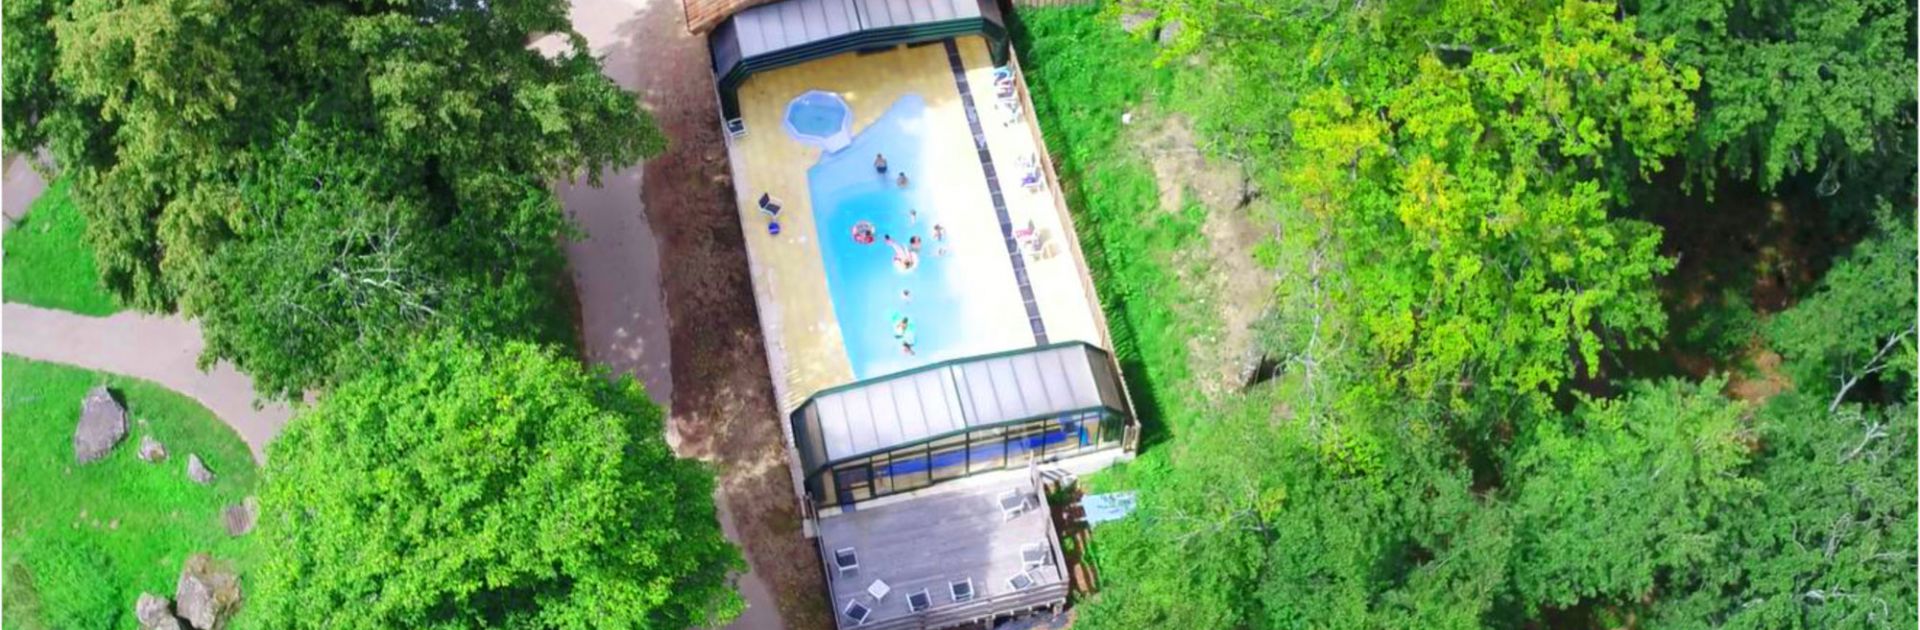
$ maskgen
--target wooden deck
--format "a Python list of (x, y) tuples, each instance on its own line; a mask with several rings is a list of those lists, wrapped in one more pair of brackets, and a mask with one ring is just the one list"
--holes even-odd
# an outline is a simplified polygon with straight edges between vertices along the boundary
[[(874, 609), (864, 628), (930, 628), (949, 627), (1063, 603), (1068, 592), (1058, 542), (1043, 495), (1038, 493), (1028, 470), (1021, 469), (989, 474), (950, 483), (934, 492), (824, 518), (819, 521), (819, 540), (829, 576), (834, 612), (841, 628), (854, 627), (842, 613), (849, 601), (858, 601)], [(1007, 579), (1023, 570), (1022, 547), (1040, 543), (1054, 551), (1049, 562), (1034, 572), (1039, 583), (1016, 591)], [(1033, 507), (1014, 519), (1005, 521), (996, 499), (1001, 493), (1016, 489), (1028, 495)], [(854, 548), (860, 568), (841, 576), (831, 561), (833, 549)], [(948, 582), (971, 578), (976, 597), (970, 602), (955, 602), (949, 593)], [(932, 608), (915, 614), (908, 610), (907, 597), (924, 589), (931, 595)], [(882, 580), (892, 589), (878, 602), (867, 591), (875, 580)]]

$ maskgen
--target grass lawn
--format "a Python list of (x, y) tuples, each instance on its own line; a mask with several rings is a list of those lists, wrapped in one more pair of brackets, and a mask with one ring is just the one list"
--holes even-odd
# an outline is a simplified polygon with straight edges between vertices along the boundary
[[(228, 537), (219, 520), (221, 509), (253, 492), (258, 478), (248, 450), (240, 438), (197, 402), (152, 383), (9, 356), (4, 357), (4, 420), (0, 420), (0, 465), (4, 465), (4, 627), (11, 629), (55, 628), (78, 630), (139, 627), (131, 611), (142, 590), (171, 597), (184, 558), (202, 550), (239, 567), (245, 592), (246, 572), (260, 556), (255, 537)], [(128, 407), (129, 435), (107, 457), (85, 466), (74, 465), (71, 441), (81, 399), (90, 387), (105, 382)], [(170, 459), (158, 464), (143, 463), (136, 455), (139, 438), (150, 433), (167, 447)], [(186, 479), (186, 454), (197, 453), (218, 476), (211, 486), (199, 486)], [(229, 626), (246, 624), (244, 614)]]
[(71, 201), (69, 183), (62, 178), (53, 182), (19, 223), (8, 229), (4, 237), (4, 276), (0, 291), (4, 300), (98, 316), (108, 315), (121, 310), (99, 282), (95, 259), (84, 239), (85, 221)]

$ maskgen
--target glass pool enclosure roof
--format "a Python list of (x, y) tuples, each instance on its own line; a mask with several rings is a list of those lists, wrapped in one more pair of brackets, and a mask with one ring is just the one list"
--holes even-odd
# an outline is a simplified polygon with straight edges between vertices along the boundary
[(792, 414), (794, 438), (808, 475), (833, 462), (915, 443), (931, 441), (958, 432), (1065, 414), (1103, 409), (1120, 415), (1130, 415), (1112, 358), (1104, 351), (1083, 342), (1068, 342), (953, 360), (826, 390), (812, 397)]

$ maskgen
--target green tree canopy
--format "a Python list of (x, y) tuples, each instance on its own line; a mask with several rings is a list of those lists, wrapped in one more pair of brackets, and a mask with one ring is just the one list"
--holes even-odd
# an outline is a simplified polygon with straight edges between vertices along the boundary
[(1447, 400), (1489, 392), (1542, 402), (1577, 373), (1593, 374), (1604, 348), (1648, 346), (1665, 328), (1652, 280), (1672, 266), (1657, 253), (1661, 233), (1652, 224), (1609, 216), (1633, 178), (1646, 176), (1681, 149), (1693, 119), (1694, 70), (1671, 63), (1669, 46), (1643, 40), (1612, 4), (1586, 1), (1382, 3), (1157, 0), (1138, 3), (1192, 24), (1175, 55), (1188, 50), (1207, 53), (1234, 87), (1209, 99), (1206, 113), (1256, 107), (1264, 121), (1224, 114), (1230, 132), (1264, 126), (1228, 148), (1245, 152), (1287, 203), (1307, 209), (1329, 224), (1353, 293), (1343, 298), (1385, 378), (1421, 398)]
[(1906, 401), (1912, 398), (1916, 358), (1916, 274), (1920, 272), (1920, 247), (1916, 241), (1912, 214), (1895, 214), (1883, 208), (1877, 231), (1835, 264), (1822, 279), (1815, 292), (1768, 324), (1768, 342), (1787, 359), (1786, 367), (1800, 392), (1831, 397), (1830, 407), (1837, 409), (1843, 398), (1862, 390), (1861, 385), (1882, 384), (1879, 401)]
[(1722, 521), (1724, 529), (1710, 553), (1716, 561), (1702, 563), (1693, 580), (1659, 600), (1654, 618), (1658, 627), (1790, 630), (1821, 628), (1907, 628), (1915, 625), (1916, 531), (1920, 531), (1915, 502), (1916, 433), (1914, 408), (1902, 403), (1882, 408), (1848, 405), (1831, 412), (1824, 398), (1791, 392), (1771, 400), (1759, 418), (1764, 451), (1750, 475), (1763, 490), (1754, 501), (1729, 512)]
[(1567, 422), (1537, 422), (1515, 446), (1517, 455), (1506, 471), (1515, 480), (1513, 503), (1517, 535), (1512, 568), (1515, 589), (1529, 606), (1568, 608), (1587, 600), (1628, 601), (1652, 592), (1660, 576), (1714, 561), (1715, 539), (1729, 508), (1743, 504), (1757, 488), (1738, 474), (1746, 462), (1749, 439), (1742, 418), (1743, 406), (1719, 395), (1725, 381), (1712, 378), (1701, 385), (1677, 380), (1634, 384), (1620, 400), (1586, 400)]
[[(382, 338), (394, 326), (410, 331), (437, 324), (504, 331), (522, 338), (565, 338), (549, 326), (566, 318), (555, 296), (565, 221), (546, 183), (633, 162), (660, 149), (664, 140), (630, 94), (611, 82), (568, 23), (567, 4), (556, 0), (427, 3), (297, 2), (25, 0), (5, 6), (5, 132), (10, 150), (46, 146), (72, 184), (107, 287), (132, 306), (204, 318), (215, 328), (207, 359), (233, 359), (275, 394), (328, 384), (342, 348)], [(568, 36), (563, 50), (545, 54), (527, 46), (532, 37), (550, 33)], [(246, 304), (232, 295), (257, 281), (274, 292), (267, 304)], [(402, 293), (412, 302), (404, 318), (383, 304)], [(366, 272), (393, 274), (378, 287)], [(374, 239), (365, 235), (373, 226), (391, 227)], [(280, 256), (298, 262), (278, 270)]]
[(1820, 173), (1836, 186), (1842, 173), (1891, 167), (1910, 175), (1916, 82), (1912, 3), (1908, 0), (1627, 0), (1642, 32), (1652, 39), (1674, 41), (1673, 58), (1701, 70), (1700, 119), (1688, 153), (1699, 181), (1712, 181), (1720, 170), (1768, 188), (1795, 174)]
[(576, 362), (519, 342), (492, 349), (448, 336), (420, 344), (346, 382), (290, 423), (285, 434), (271, 446), (260, 533), (274, 552), (249, 603), (265, 627), (568, 628), (672, 628), (723, 622), (741, 608), (727, 574), (743, 567), (739, 554), (723, 537), (715, 516), (712, 473), (696, 462), (675, 458), (664, 441), (661, 415), (636, 382), (584, 371)]

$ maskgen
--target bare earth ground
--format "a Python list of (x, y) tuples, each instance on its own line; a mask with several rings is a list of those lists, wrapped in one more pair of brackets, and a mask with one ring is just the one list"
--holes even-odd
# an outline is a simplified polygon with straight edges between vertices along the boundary
[[(617, 173), (599, 190), (576, 187), (564, 191), (569, 207), (592, 232), (596, 219), (574, 207), (578, 201), (600, 216), (599, 231), (573, 253), (590, 356), (641, 375), (655, 394), (670, 386), (671, 426), (680, 453), (713, 462), (720, 476), (717, 497), (727, 535), (743, 547), (752, 570), (739, 584), (751, 607), (734, 628), (828, 628), (831, 622), (823, 602), (823, 575), (816, 548), (802, 534), (748, 274), (743, 236), (734, 211), (705, 38), (687, 34), (681, 4), (673, 0), (575, 0), (574, 27), (587, 36), (614, 79), (637, 91), (671, 142), (665, 154), (648, 161), (637, 178)], [(660, 366), (658, 347), (645, 343), (664, 322), (667, 333), (667, 383), (648, 373)], [(648, 299), (657, 273), (666, 317)]]
[(1251, 182), (1241, 166), (1228, 160), (1206, 157), (1198, 147), (1190, 121), (1183, 115), (1167, 116), (1138, 112), (1125, 141), (1150, 161), (1158, 188), (1161, 210), (1178, 213), (1190, 200), (1198, 202), (1207, 213), (1201, 230), (1208, 248), (1189, 252), (1193, 259), (1182, 262), (1202, 268), (1205, 277), (1197, 278), (1199, 306), (1222, 324), (1216, 333), (1195, 337), (1191, 346), (1194, 368), (1209, 399), (1244, 386), (1244, 368), (1259, 357), (1253, 327), (1269, 306), (1273, 289), (1273, 271), (1260, 267), (1252, 252), (1268, 233), (1254, 221), (1249, 205), (1255, 197)]

